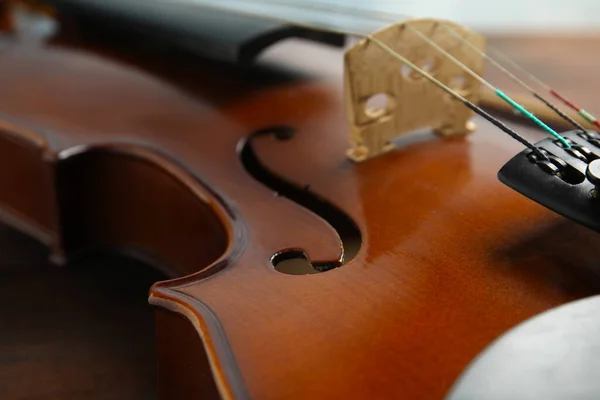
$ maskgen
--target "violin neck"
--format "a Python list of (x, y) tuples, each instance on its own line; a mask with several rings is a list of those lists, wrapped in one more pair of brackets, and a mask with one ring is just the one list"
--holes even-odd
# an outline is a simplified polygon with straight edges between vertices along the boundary
[(198, 0), (179, 0), (175, 1), (141, 0), (124, 1), (120, 0), (46, 0), (57, 10), (59, 15), (85, 22), (81, 24), (112, 30), (116, 29), (159, 40), (173, 46), (183, 47), (203, 56), (221, 61), (243, 64), (251, 63), (267, 47), (279, 41), (292, 37), (301, 38), (338, 47), (344, 46), (347, 32), (353, 27), (367, 33), (380, 28), (385, 24), (371, 21), (353, 16), (340, 16), (309, 9), (299, 12), (297, 8), (282, 5), (278, 7), (257, 2), (244, 1)]

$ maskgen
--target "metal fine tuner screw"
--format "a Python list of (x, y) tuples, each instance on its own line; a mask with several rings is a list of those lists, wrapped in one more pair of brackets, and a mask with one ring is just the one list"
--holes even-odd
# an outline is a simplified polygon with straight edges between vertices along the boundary
[(595, 198), (597, 198), (599, 193), (600, 187), (600, 159), (596, 159), (589, 163), (586, 170), (586, 178), (596, 187), (592, 190), (591, 195)]

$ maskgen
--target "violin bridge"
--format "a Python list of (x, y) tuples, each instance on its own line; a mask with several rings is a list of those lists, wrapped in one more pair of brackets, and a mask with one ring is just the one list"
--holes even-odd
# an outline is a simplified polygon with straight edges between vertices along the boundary
[[(367, 39), (363, 39), (345, 53), (345, 94), (348, 120), (351, 128), (351, 147), (346, 153), (352, 161), (361, 162), (395, 149), (393, 140), (418, 129), (431, 128), (441, 137), (463, 136), (476, 128), (470, 120), (474, 113), (459, 102)], [(485, 59), (463, 43), (449, 30), (454, 31), (484, 52), (485, 38), (455, 23), (433, 19), (414, 19), (393, 25), (377, 32), (372, 35), (458, 93), (475, 104), (479, 103), (480, 93), (479, 82), (425, 41), (406, 25), (414, 27), (477, 74), (482, 77)]]

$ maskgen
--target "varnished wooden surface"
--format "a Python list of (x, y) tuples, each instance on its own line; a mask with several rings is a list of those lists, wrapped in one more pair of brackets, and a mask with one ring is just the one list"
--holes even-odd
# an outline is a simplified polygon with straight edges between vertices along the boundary
[[(348, 135), (341, 94), (340, 56), (330, 50), (288, 45), (273, 49), (265, 58), (285, 67), (255, 74), (239, 74), (176, 54), (128, 54), (126, 62), (77, 50), (13, 46), (3, 53), (0, 75), (4, 95), (0, 99), (1, 112), (26, 124), (46, 127), (54, 151), (103, 142), (153, 144), (186, 167), (174, 177), (194, 176), (197, 188), (229, 233), (230, 245), (219, 264), (197, 266), (200, 276), (154, 288), (152, 302), (162, 305), (178, 301), (201, 326), (223, 393), (260, 398), (442, 398), (460, 373), (479, 351), (509, 328), (544, 310), (600, 291), (600, 278), (596, 272), (598, 237), (517, 195), (496, 181), (496, 170), (521, 147), (483, 122), (473, 136), (461, 141), (426, 141), (357, 167), (345, 159)], [(364, 241), (356, 260), (327, 273), (292, 277), (274, 271), (268, 260), (275, 252), (290, 248), (303, 249), (312, 260), (335, 261), (340, 258), (339, 237), (325, 221), (252, 179), (239, 162), (235, 146), (251, 131), (275, 124), (292, 125), (298, 134), (284, 143), (265, 136), (254, 143), (260, 160), (271, 170), (335, 204), (357, 222)], [(504, 49), (543, 73), (594, 109), (595, 89), (586, 80), (600, 64), (592, 54), (581, 67), (568, 57), (573, 41), (547, 40), (534, 50), (533, 42), (499, 41)], [(82, 388), (64, 383), (60, 385), (66, 399)], [(30, 362), (21, 376), (34, 374), (36, 366)], [(124, 344), (122, 336), (111, 350), (116, 355)], [(12, 285), (11, 296), (23, 295), (18, 285)], [(113, 294), (110, 299), (122, 306), (127, 301)], [(15, 349), (28, 346), (19, 334)], [(578, 68), (566, 78), (561, 68)], [(18, 370), (15, 363), (6, 367), (10, 374)], [(534, 139), (542, 136), (531, 129), (527, 134)], [(146, 372), (151, 359), (138, 364)], [(594, 41), (579, 43), (589, 49)], [(221, 198), (207, 189), (214, 186)], [(95, 350), (103, 348), (99, 337)]]
[[(341, 149), (345, 144), (346, 136), (330, 134), (341, 130), (343, 115), (336, 107), (324, 103), (317, 114), (284, 100), (289, 91), (265, 94), (262, 100), (272, 108), (271, 123), (285, 123), (302, 129), (292, 141), (281, 143), (266, 139), (259, 146), (259, 156), (269, 168), (334, 201), (359, 223), (365, 242), (357, 260), (327, 274), (293, 279), (272, 274), (260, 264), (259, 257), (215, 280), (184, 288), (185, 292), (203, 298), (220, 317), (241, 365), (247, 365), (245, 379), (253, 393), (306, 398), (313, 396), (378, 397), (412, 395), (408, 397), (441, 398), (465, 364), (491, 339), (521, 320), (562, 302), (597, 293), (599, 280), (595, 271), (597, 236), (554, 215), (503, 187), (495, 178), (496, 171), (519, 147), (479, 121), (480, 130), (466, 142), (427, 143), (356, 168), (345, 161)], [(260, 333), (248, 342), (248, 326), (235, 319), (250, 293), (238, 292), (224, 300), (219, 291), (236, 280), (260, 282), (272, 281), (273, 288), (280, 288), (278, 306), (262, 308), (263, 327), (253, 318), (251, 327)], [(258, 104), (236, 107), (236, 116), (252, 126), (259, 123)], [(553, 53), (526, 52), (521, 59), (530, 64)], [(320, 88), (305, 86), (300, 96), (320, 100)], [(594, 98), (581, 85), (576, 96), (594, 107)], [(315, 365), (327, 371), (327, 380), (316, 374), (302, 373)], [(281, 334), (280, 326), (295, 326), (295, 334)], [(257, 303), (268, 304), (269, 291), (263, 291)], [(250, 367), (260, 354), (262, 368)], [(581, 67), (582, 77), (592, 72)], [(556, 63), (576, 69), (565, 61)], [(541, 136), (528, 132), (531, 139)], [(571, 240), (558, 240), (563, 234)], [(295, 304), (291, 310), (282, 305)], [(267, 348), (271, 357), (263, 357)]]
[[(520, 147), (479, 120), (479, 130), (466, 141), (427, 142), (356, 167), (346, 161), (342, 150), (347, 141), (339, 97), (331, 96), (325, 103), (322, 86), (311, 84), (266, 93), (257, 101), (238, 104), (233, 111), (237, 119), (252, 127), (261, 124), (260, 108), (270, 106), (269, 124), (287, 124), (298, 128), (298, 135), (287, 143), (264, 138), (257, 145), (258, 155), (268, 168), (328, 199), (350, 214), (359, 225), (364, 241), (357, 259), (339, 269), (324, 274), (293, 278), (273, 273), (263, 261), (264, 255), (248, 252), (240, 266), (226, 270), (219, 278), (184, 287), (180, 291), (204, 300), (220, 318), (251, 393), (268, 398), (288, 397), (309, 398), (313, 397), (382, 398), (407, 396), (413, 398), (441, 398), (464, 367), (485, 345), (507, 329), (529, 317), (554, 306), (597, 293), (599, 283), (596, 271), (598, 236), (559, 217), (503, 187), (496, 179), (496, 172)], [(268, 289), (256, 293), (248, 283), (226, 297), (221, 292), (235, 282), (255, 282)], [(582, 88), (577, 97), (593, 107), (594, 99)], [(522, 54), (523, 61), (533, 63), (539, 53)], [(305, 103), (283, 101), (291, 96), (310, 100)], [(542, 135), (528, 130), (527, 136), (534, 140)], [(278, 292), (276, 304), (269, 300), (274, 289)], [(316, 367), (327, 374), (306, 373)], [(244, 323), (239, 315), (254, 315)], [(262, 304), (260, 312), (252, 304)]]

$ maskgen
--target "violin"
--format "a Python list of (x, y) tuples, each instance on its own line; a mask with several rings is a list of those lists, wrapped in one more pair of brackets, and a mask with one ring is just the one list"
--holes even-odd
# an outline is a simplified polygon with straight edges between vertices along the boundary
[[(441, 33), (448, 26), (483, 52), (485, 38), (456, 24), (428, 19), (386, 24), (372, 14), (361, 16), (344, 7), (335, 20), (326, 9), (267, 5), (257, 12), (257, 5), (240, 1), (230, 7), (206, 0), (194, 5), (162, 2), (66, 1), (50, 1), (60, 30), (35, 44), (11, 34), (0, 53), (0, 219), (46, 246), (53, 264), (68, 266), (72, 260), (95, 250), (122, 254), (142, 262), (165, 276), (150, 289), (149, 304), (155, 309), (159, 399), (445, 398), (464, 369), (484, 348), (509, 329), (543, 311), (597, 293), (597, 235), (588, 228), (497, 179), (498, 171), (517, 155), (542, 157), (530, 162), (532, 168), (554, 159), (534, 143), (548, 138), (548, 131), (530, 123), (523, 113), (506, 115), (511, 108), (459, 65), (482, 77), (485, 58)], [(592, 126), (575, 111), (565, 111), (567, 119), (533, 100), (510, 95), (562, 138), (574, 121), (593, 135)], [(569, 89), (585, 100), (593, 93), (583, 78)], [(486, 83), (506, 77), (500, 70), (485, 72)], [(291, 36), (309, 39), (303, 42), (280, 42)], [(348, 47), (347, 37), (365, 34)], [(193, 18), (204, 18), (205, 24), (192, 24)], [(504, 134), (518, 133), (522, 143)]]

